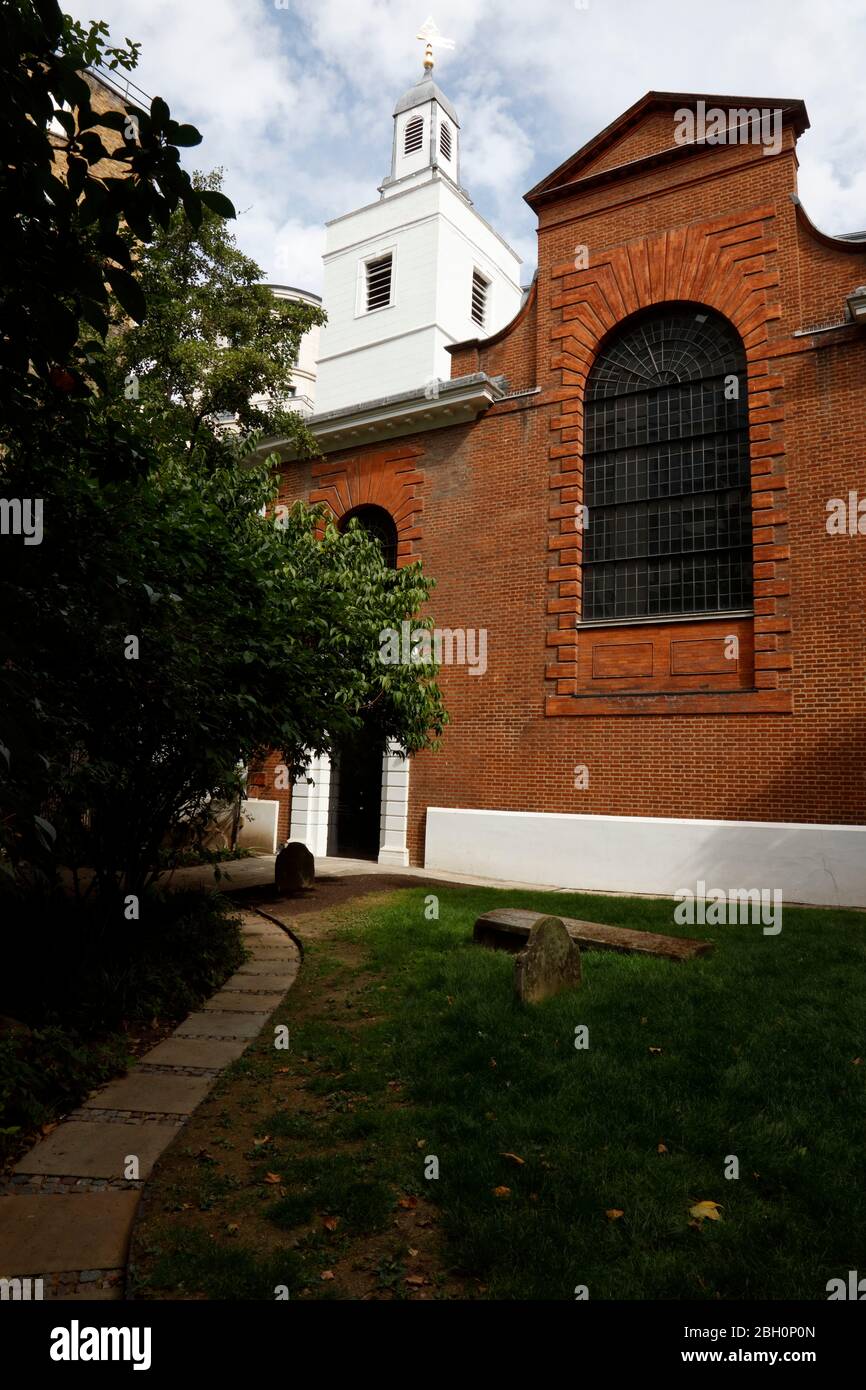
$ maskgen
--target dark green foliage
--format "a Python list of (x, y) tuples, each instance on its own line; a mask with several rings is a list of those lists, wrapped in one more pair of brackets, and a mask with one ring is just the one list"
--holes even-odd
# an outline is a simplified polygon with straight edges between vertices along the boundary
[[(13, 4), (0, 78), (0, 137), (11, 161), (0, 179), (0, 312), (0, 498), (37, 501), (44, 519), (40, 544), (4, 534), (0, 556), (0, 870), (23, 899), (57, 887), (60, 868), (69, 868), (75, 892), (100, 901), (104, 922), (115, 921), (125, 895), (145, 892), (161, 850), (198, 843), (214, 804), (237, 804), (248, 764), (273, 747), (293, 766), (360, 725), (413, 751), (437, 734), (445, 718), (430, 667), (386, 667), (378, 659), (380, 630), (415, 614), (431, 590), (417, 566), (387, 571), (374, 544), (361, 533), (315, 535), (316, 519), (300, 510), (276, 524), (261, 515), (276, 489), (267, 463), (246, 466), (260, 435), (220, 435), (215, 419), (222, 410), (235, 412), (242, 430), (276, 428), (286, 416), (244, 404), (248, 389), (279, 394), (312, 311), (274, 304), (255, 280), (259, 270), (232, 245), (220, 221), (233, 211), (212, 177), (195, 187), (178, 165), (179, 148), (197, 143), (198, 132), (175, 121), (158, 97), (148, 114), (131, 108), (141, 138), (125, 140), (117, 154), (127, 174), (97, 180), (90, 166), (105, 155), (97, 131), (120, 130), (121, 115), (96, 116), (80, 71), (93, 62), (132, 67), (135, 53), (107, 46), (105, 25), (79, 26), (62, 17), (53, 0)], [(142, 370), (142, 396), (129, 401), (119, 387), (130, 363)], [(172, 280), (187, 259), (184, 294), (171, 295)], [(71, 164), (67, 185), (52, 157), (58, 151)], [(53, 137), (48, 122), (57, 114), (65, 134)], [(104, 342), (109, 316), (118, 336)]]
[(25, 1146), (26, 1138), (39, 1126), (75, 1105), (94, 1087), (125, 1069), (131, 1051), (125, 1034), (158, 1020), (179, 1020), (210, 996), (241, 963), (244, 955), (237, 922), (227, 899), (216, 893), (180, 892), (169, 895), (150, 894), (143, 901), (138, 922), (104, 922), (91, 908), (70, 900), (30, 900), (25, 917), (8, 917), (10, 929), (4, 934), (3, 967), (0, 976), (0, 1011), (6, 1026), (0, 1029), (0, 1158)]

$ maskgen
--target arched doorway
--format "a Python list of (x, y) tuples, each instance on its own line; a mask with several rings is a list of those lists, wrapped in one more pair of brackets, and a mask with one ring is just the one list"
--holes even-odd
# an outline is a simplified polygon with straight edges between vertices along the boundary
[[(382, 825), (382, 793), (384, 744), (362, 729), (354, 738), (344, 739), (332, 760), (328, 847), (328, 855), (376, 860), (379, 855)], [(343, 532), (351, 520), (356, 520), (365, 531), (377, 540), (386, 566), (397, 568), (397, 530), (395, 522), (388, 512), (376, 505), (361, 505), (340, 518), (339, 527)]]

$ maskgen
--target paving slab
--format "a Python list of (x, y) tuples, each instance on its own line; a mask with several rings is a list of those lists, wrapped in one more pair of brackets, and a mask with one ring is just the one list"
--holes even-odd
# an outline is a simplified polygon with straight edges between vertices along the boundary
[(118, 1270), (125, 1266), (132, 1222), (139, 1199), (138, 1191), (105, 1191), (97, 1193), (52, 1196), (24, 1195), (0, 1197), (0, 1263), (5, 1277), (21, 1277), (86, 1269)]
[(203, 1100), (212, 1084), (212, 1078), (150, 1074), (133, 1069), (127, 1076), (113, 1081), (86, 1101), (84, 1108), (169, 1113), (187, 1116)]
[(46, 1293), (44, 1301), (49, 1302), (69, 1301), (78, 1302), (107, 1301), (120, 1301), (123, 1296), (123, 1289), (119, 1286), (106, 1289), (97, 1289), (91, 1292), (83, 1292), (66, 1293), (61, 1290), (57, 1290), (50, 1293)]
[[(19, 1162), (12, 1171), (22, 1174), (123, 1179), (126, 1156), (135, 1155), (139, 1161), (139, 1179), (147, 1178), (156, 1160), (179, 1131), (172, 1123), (152, 1121), (130, 1124), (77, 1120), (69, 1120), (59, 1125), (53, 1133), (38, 1143)], [(109, 1266), (90, 1259), (73, 1268), (100, 1268)], [(61, 1198), (47, 1195), (39, 1200), (50, 1202)], [(83, 1196), (76, 1196), (73, 1200), (83, 1200)], [(107, 1194), (95, 1194), (103, 1199)]]
[(151, 1064), (190, 1067), (223, 1068), (242, 1055), (248, 1045), (245, 1039), (223, 1039), (179, 1037), (173, 1035), (160, 1043), (139, 1060)]
[(297, 971), (291, 972), (272, 971), (268, 970), (256, 974), (238, 972), (232, 976), (225, 982), (224, 989), (231, 992), (242, 991), (248, 992), (258, 990), (286, 992), (297, 978)]
[(200, 1011), (190, 1015), (175, 1031), (176, 1037), (207, 1037), (252, 1039), (258, 1035), (267, 1017), (267, 1013), (260, 1013), (247, 1015), (235, 1012)]
[(286, 960), (271, 960), (261, 957), (248, 959), (239, 968), (237, 974), (242, 975), (276, 973), (287, 973), (296, 978), (300, 965), (299, 957)]
[(285, 991), (275, 991), (256, 994), (223, 988), (202, 1006), (204, 1012), (227, 1010), (255, 1013), (260, 1012), (270, 1013), (284, 999)]

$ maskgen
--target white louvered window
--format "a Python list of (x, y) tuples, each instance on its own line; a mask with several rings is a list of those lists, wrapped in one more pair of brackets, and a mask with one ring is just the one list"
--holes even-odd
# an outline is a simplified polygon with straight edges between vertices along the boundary
[(439, 141), (440, 152), (443, 158), (450, 161), (452, 154), (452, 138), (450, 126), (444, 121), (440, 124)]
[(489, 282), (478, 270), (473, 272), (472, 285), (471, 316), (474, 322), (483, 328), (486, 322), (487, 302)]
[(366, 309), (369, 311), (388, 306), (391, 301), (392, 275), (392, 252), (366, 263)]
[(404, 154), (408, 155), (421, 149), (423, 141), (424, 120), (421, 115), (416, 115), (410, 119), (405, 128), (404, 143)]

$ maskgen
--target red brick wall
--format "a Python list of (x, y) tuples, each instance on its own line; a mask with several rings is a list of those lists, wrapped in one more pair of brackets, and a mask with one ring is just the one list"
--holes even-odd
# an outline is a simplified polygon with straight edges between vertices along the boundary
[[(399, 444), (413, 448), (413, 542), (437, 584), (431, 607), (438, 626), (488, 629), (488, 670), (483, 676), (446, 666), (439, 677), (452, 718), (441, 751), (414, 758), (410, 784), (410, 845), (413, 862), (422, 862), (427, 805), (564, 812), (855, 823), (866, 819), (866, 537), (830, 537), (825, 528), (827, 500), (857, 488), (866, 497), (866, 334), (852, 327), (828, 335), (795, 336), (797, 331), (842, 318), (846, 293), (866, 279), (866, 253), (827, 245), (806, 229), (790, 198), (797, 182), (793, 134), (788, 128), (783, 153), (767, 157), (756, 146), (717, 147), (579, 189), (540, 207), (538, 293), (504, 336), (454, 351), (453, 376), (476, 370), (507, 374), (512, 389), (537, 384), (541, 393), (493, 406), (476, 424), (415, 435)], [(747, 352), (754, 510), (755, 619), (738, 626), (743, 664), (735, 681), (706, 669), (687, 690), (675, 681), (600, 694), (579, 658), (575, 623), (580, 611), (580, 538), (572, 517), (582, 495), (582, 397), (587, 371), (607, 333), (630, 311), (668, 300), (684, 300), (713, 307), (737, 325)], [(328, 456), (327, 466), (354, 480), (381, 469), (381, 444)], [(286, 497), (310, 497), (322, 484), (307, 464), (288, 464), (285, 475)], [(634, 642), (672, 643), (663, 624), (628, 628)], [(631, 152), (658, 147), (659, 131), (629, 133)], [(706, 621), (678, 624), (677, 641), (706, 639)], [(575, 270), (574, 247), (588, 246), (589, 267)], [(588, 768), (589, 787), (575, 790), (575, 767)]]

